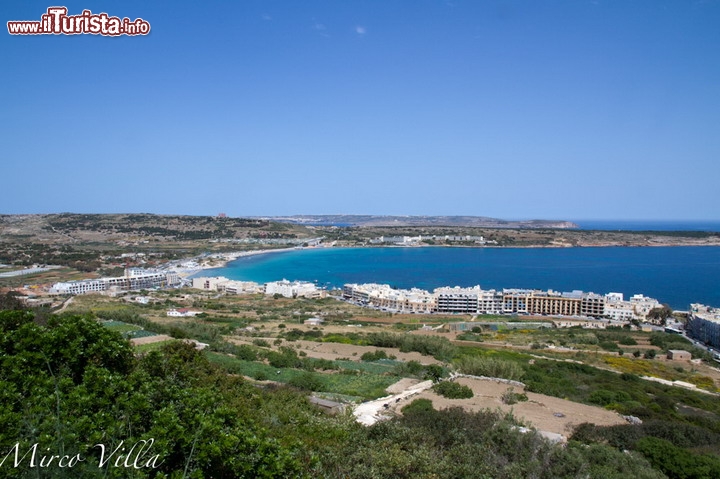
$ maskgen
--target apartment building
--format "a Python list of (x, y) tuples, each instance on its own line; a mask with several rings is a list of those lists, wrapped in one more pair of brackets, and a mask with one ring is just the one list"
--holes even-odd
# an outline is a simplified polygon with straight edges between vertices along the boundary
[(546, 292), (534, 291), (527, 298), (527, 311), (531, 314), (551, 315), (574, 316), (579, 316), (581, 311), (582, 292), (566, 293), (561, 293), (550, 290)]
[(529, 306), (530, 302), (530, 298), (534, 291), (526, 289), (503, 289), (503, 312), (510, 314), (517, 313), (528, 314), (530, 311)]
[(173, 271), (164, 271), (146, 270), (138, 268), (129, 268), (125, 270), (125, 276), (119, 277), (109, 277), (96, 279), (55, 283), (50, 289), (50, 293), (76, 295), (90, 293), (100, 293), (108, 291), (126, 291), (144, 289), (158, 288), (176, 285), (180, 283), (180, 277)]
[(479, 310), (479, 297), (482, 291), (479, 285), (470, 288), (450, 287), (444, 287), (435, 289), (434, 294), (437, 304), (437, 311), (443, 313), (467, 313), (476, 314)]
[(603, 295), (576, 290), (571, 292), (544, 291), (525, 289), (482, 290), (480, 285), (468, 288), (456, 287), (438, 287), (431, 293), (417, 289), (408, 290), (394, 289), (387, 285), (370, 283), (372, 284), (345, 284), (343, 290), (343, 298), (357, 304), (397, 311), (413, 311), (468, 314), (521, 314), (559, 316), (578, 316), (595, 318), (606, 317), (617, 320), (646, 319), (648, 311), (659, 305), (656, 299), (635, 295), (628, 301), (624, 300), (622, 293), (611, 293)]
[(284, 297), (293, 298), (299, 297), (314, 298), (323, 296), (323, 291), (318, 288), (315, 284), (309, 282), (295, 281), (289, 281), (285, 279), (279, 281), (265, 283), (265, 295), (273, 295), (278, 294)]
[(503, 310), (503, 293), (493, 289), (491, 290), (481, 290), (478, 296), (478, 312), (484, 314), (501, 314)]
[(689, 318), (685, 328), (689, 336), (699, 341), (716, 348), (720, 348), (720, 308), (715, 308), (700, 304), (695, 303), (691, 305)]
[(343, 288), (343, 298), (361, 305), (402, 312), (408, 312), (431, 313), (437, 311), (435, 296), (426, 291), (416, 288), (405, 290), (393, 289), (389, 285), (369, 283), (367, 284), (346, 284)]
[(592, 293), (584, 293), (581, 298), (581, 304), (580, 315), (589, 317), (598, 318), (605, 316), (605, 298), (603, 295)]
[(653, 309), (662, 307), (662, 304), (656, 299), (647, 297), (641, 294), (635, 294), (630, 298), (630, 302), (633, 307), (635, 318), (643, 321), (647, 320), (648, 313)]
[(197, 277), (192, 279), (192, 287), (196, 289), (224, 292), (228, 294), (251, 294), (264, 293), (264, 287), (257, 283), (249, 281), (241, 281), (231, 280), (225, 277)]

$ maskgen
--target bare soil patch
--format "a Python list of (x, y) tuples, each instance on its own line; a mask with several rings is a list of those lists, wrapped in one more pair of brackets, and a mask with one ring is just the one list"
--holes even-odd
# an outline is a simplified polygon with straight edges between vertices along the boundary
[(174, 339), (170, 336), (166, 335), (158, 335), (154, 336), (150, 336), (138, 338), (134, 338), (130, 339), (131, 344), (136, 345), (147, 344), (166, 341)]
[[(280, 346), (292, 347), (298, 350), (306, 353), (308, 357), (332, 360), (344, 358), (354, 360), (359, 360), (362, 355), (367, 352), (373, 352), (377, 350), (384, 350), (389, 356), (394, 355), (398, 360), (405, 361), (415, 360), (423, 364), (440, 364), (440, 362), (430, 356), (424, 356), (417, 352), (401, 352), (396, 348), (386, 348), (371, 346), (350, 345), (348, 344), (326, 342), (317, 342), (302, 340), (296, 341), (284, 341), (278, 346), (273, 345), (272, 348), (275, 349)], [(237, 344), (252, 344), (252, 341), (257, 338), (226, 337), (227, 340)], [(263, 338), (272, 343), (275, 338)]]
[[(568, 437), (577, 425), (587, 422), (599, 425), (612, 425), (623, 424), (627, 423), (618, 413), (598, 407), (585, 405), (562, 399), (524, 391), (523, 387), (513, 386), (493, 380), (483, 380), (471, 378), (457, 378), (457, 382), (473, 389), (474, 397), (469, 399), (448, 399), (436, 394), (430, 389), (417, 395), (394, 404), (392, 408), (399, 412), (401, 408), (418, 398), (426, 398), (431, 400), (435, 409), (443, 409), (451, 407), (461, 407), (469, 411), (478, 411), (488, 409), (512, 413), (515, 417), (540, 430), (551, 432)], [(502, 394), (511, 387), (515, 393), (525, 393), (528, 397), (528, 402), (519, 402), (513, 405), (507, 405), (502, 402)]]

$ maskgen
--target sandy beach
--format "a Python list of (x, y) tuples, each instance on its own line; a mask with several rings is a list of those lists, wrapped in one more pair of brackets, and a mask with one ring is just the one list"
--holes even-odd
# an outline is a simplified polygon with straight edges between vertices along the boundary
[(177, 267), (173, 268), (182, 278), (189, 278), (205, 270), (225, 267), (230, 262), (242, 257), (246, 257), (274, 253), (286, 252), (307, 249), (302, 247), (293, 247), (289, 248), (267, 249), (256, 250), (221, 253), (215, 253), (209, 256), (195, 257), (184, 260), (179, 263)]

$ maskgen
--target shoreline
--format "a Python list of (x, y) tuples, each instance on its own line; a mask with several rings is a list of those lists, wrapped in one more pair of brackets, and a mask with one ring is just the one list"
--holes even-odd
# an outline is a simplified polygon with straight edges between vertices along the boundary
[[(243, 257), (285, 252), (324, 249), (328, 249), (403, 248), (453, 248), (476, 249), (548, 249), (597, 248), (652, 248), (665, 247), (669, 248), (682, 247), (720, 247), (720, 243), (690, 244), (615, 244), (561, 245), (557, 244), (551, 245), (526, 245), (508, 246), (486, 245), (437, 245), (423, 244), (401, 245), (394, 244), (380, 245), (334, 245), (305, 247), (299, 246), (286, 248), (264, 249), (217, 253), (204, 253), (208, 256), (196, 256), (180, 261), (179, 265), (195, 261), (198, 265), (187, 268), (174, 268), (183, 279), (191, 277), (203, 271), (227, 267), (228, 263)], [(209, 264), (208, 259), (218, 261)]]
[[(645, 264), (655, 263), (658, 258), (670, 258), (676, 263), (685, 259), (696, 270), (694, 258), (717, 258), (719, 247), (700, 250), (693, 246), (644, 249), (626, 246), (610, 249), (601, 246), (545, 249), (522, 247), (488, 247), (433, 245), (421, 245), (411, 246), (401, 245), (343, 246), (337, 245), (331, 249), (327, 246), (323, 247), (262, 249), (251, 251), (217, 253), (200, 256), (197, 261), (205, 261), (186, 273), (184, 277), (221, 276), (236, 279), (233, 267), (226, 267), (230, 261), (244, 257), (277, 252), (304, 251), (302, 254), (240, 262), (236, 267), (247, 272), (239, 275), (246, 280), (279, 280), (288, 274), (282, 265), (286, 259), (293, 264), (306, 264), (309, 270), (299, 269), (290, 274), (293, 280), (315, 281), (338, 288), (349, 281), (341, 273), (343, 266), (338, 263), (341, 258), (392, 258), (401, 257), (410, 262), (424, 262), (423, 258), (444, 257), (444, 250), (450, 257), (483, 259), (490, 265), (501, 262), (503, 257), (525, 259), (537, 258), (539, 263), (558, 261), (563, 258), (570, 262), (596, 259), (622, 265), (623, 258), (636, 258), (652, 272), (658, 269)], [(555, 289), (561, 291), (580, 289), (587, 291), (622, 291), (626, 296), (641, 293), (671, 304), (674, 309), (685, 310), (690, 303), (717, 304), (717, 294), (698, 282), (695, 294), (685, 288), (672, 288), (644, 280), (635, 279), (613, 284), (609, 279), (594, 281), (582, 277), (574, 283), (560, 270), (557, 282), (539, 278), (534, 268), (520, 277), (500, 268), (497, 278), (486, 278), (486, 288), (508, 288)], [(479, 282), (471, 277), (461, 281), (452, 278), (450, 273), (445, 272), (440, 277), (426, 281), (418, 276), (415, 281), (395, 280), (386, 276), (376, 278), (375, 282), (391, 284), (400, 281), (395, 287), (432, 289), (436, 287), (459, 284), (467, 288)], [(252, 275), (246, 271), (260, 270), (270, 267), (273, 274)], [(311, 265), (317, 261), (328, 267), (318, 269)], [(324, 273), (325, 269), (334, 270), (337, 274), (332, 275)], [(351, 268), (362, 268), (370, 267), (359, 263)], [(680, 265), (667, 271), (680, 271)], [(714, 266), (711, 270), (714, 276), (718, 270)], [(220, 269), (211, 273), (206, 271), (214, 268)], [(608, 269), (604, 276), (612, 277)], [(266, 261), (273, 266), (264, 266)], [(313, 252), (308, 250), (327, 250)]]
[[(175, 268), (185, 278), (209, 269), (226, 268), (227, 264), (239, 258), (274, 253), (284, 253), (292, 251), (301, 251), (321, 249), (358, 249), (403, 248), (451, 248), (474, 249), (560, 249), (583, 248), (687, 248), (710, 247), (720, 247), (720, 242), (717, 243), (691, 244), (626, 244), (615, 243), (572, 245), (566, 244), (502, 246), (494, 245), (449, 245), (413, 244), (353, 245), (299, 246), (288, 248), (261, 249), (246, 251), (234, 251), (222, 253), (204, 253), (208, 256), (194, 256), (180, 261), (180, 263), (197, 262), (197, 266), (183, 269)], [(206, 263), (208, 259), (213, 259), (219, 262), (211, 264)]]
[[(183, 270), (177, 268), (175, 269), (183, 279), (190, 278), (199, 273), (211, 269), (224, 268), (230, 262), (241, 258), (266, 254), (305, 250), (310, 249), (319, 249), (316, 247), (292, 247), (290, 248), (262, 249), (255, 250), (219, 253), (212, 253), (208, 256), (194, 257), (184, 260), (185, 263), (197, 261), (197, 267), (188, 268)], [(207, 263), (207, 259), (219, 260), (211, 264)]]

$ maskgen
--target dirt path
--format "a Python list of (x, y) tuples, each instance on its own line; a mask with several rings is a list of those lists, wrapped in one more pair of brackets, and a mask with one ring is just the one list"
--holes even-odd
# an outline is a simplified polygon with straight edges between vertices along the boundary
[(61, 308), (54, 312), (54, 314), (59, 314), (65, 311), (66, 308), (73, 302), (74, 296), (71, 296), (63, 303)]
[(419, 382), (407, 379), (404, 379), (392, 385), (387, 389), (392, 390), (402, 389), (401, 392), (382, 398), (362, 403), (355, 407), (353, 413), (360, 423), (366, 425), (371, 425), (381, 420), (391, 418), (386, 413), (395, 410), (397, 404), (410, 402), (410, 398), (413, 398), (424, 391), (432, 387), (432, 381), (427, 381)]

